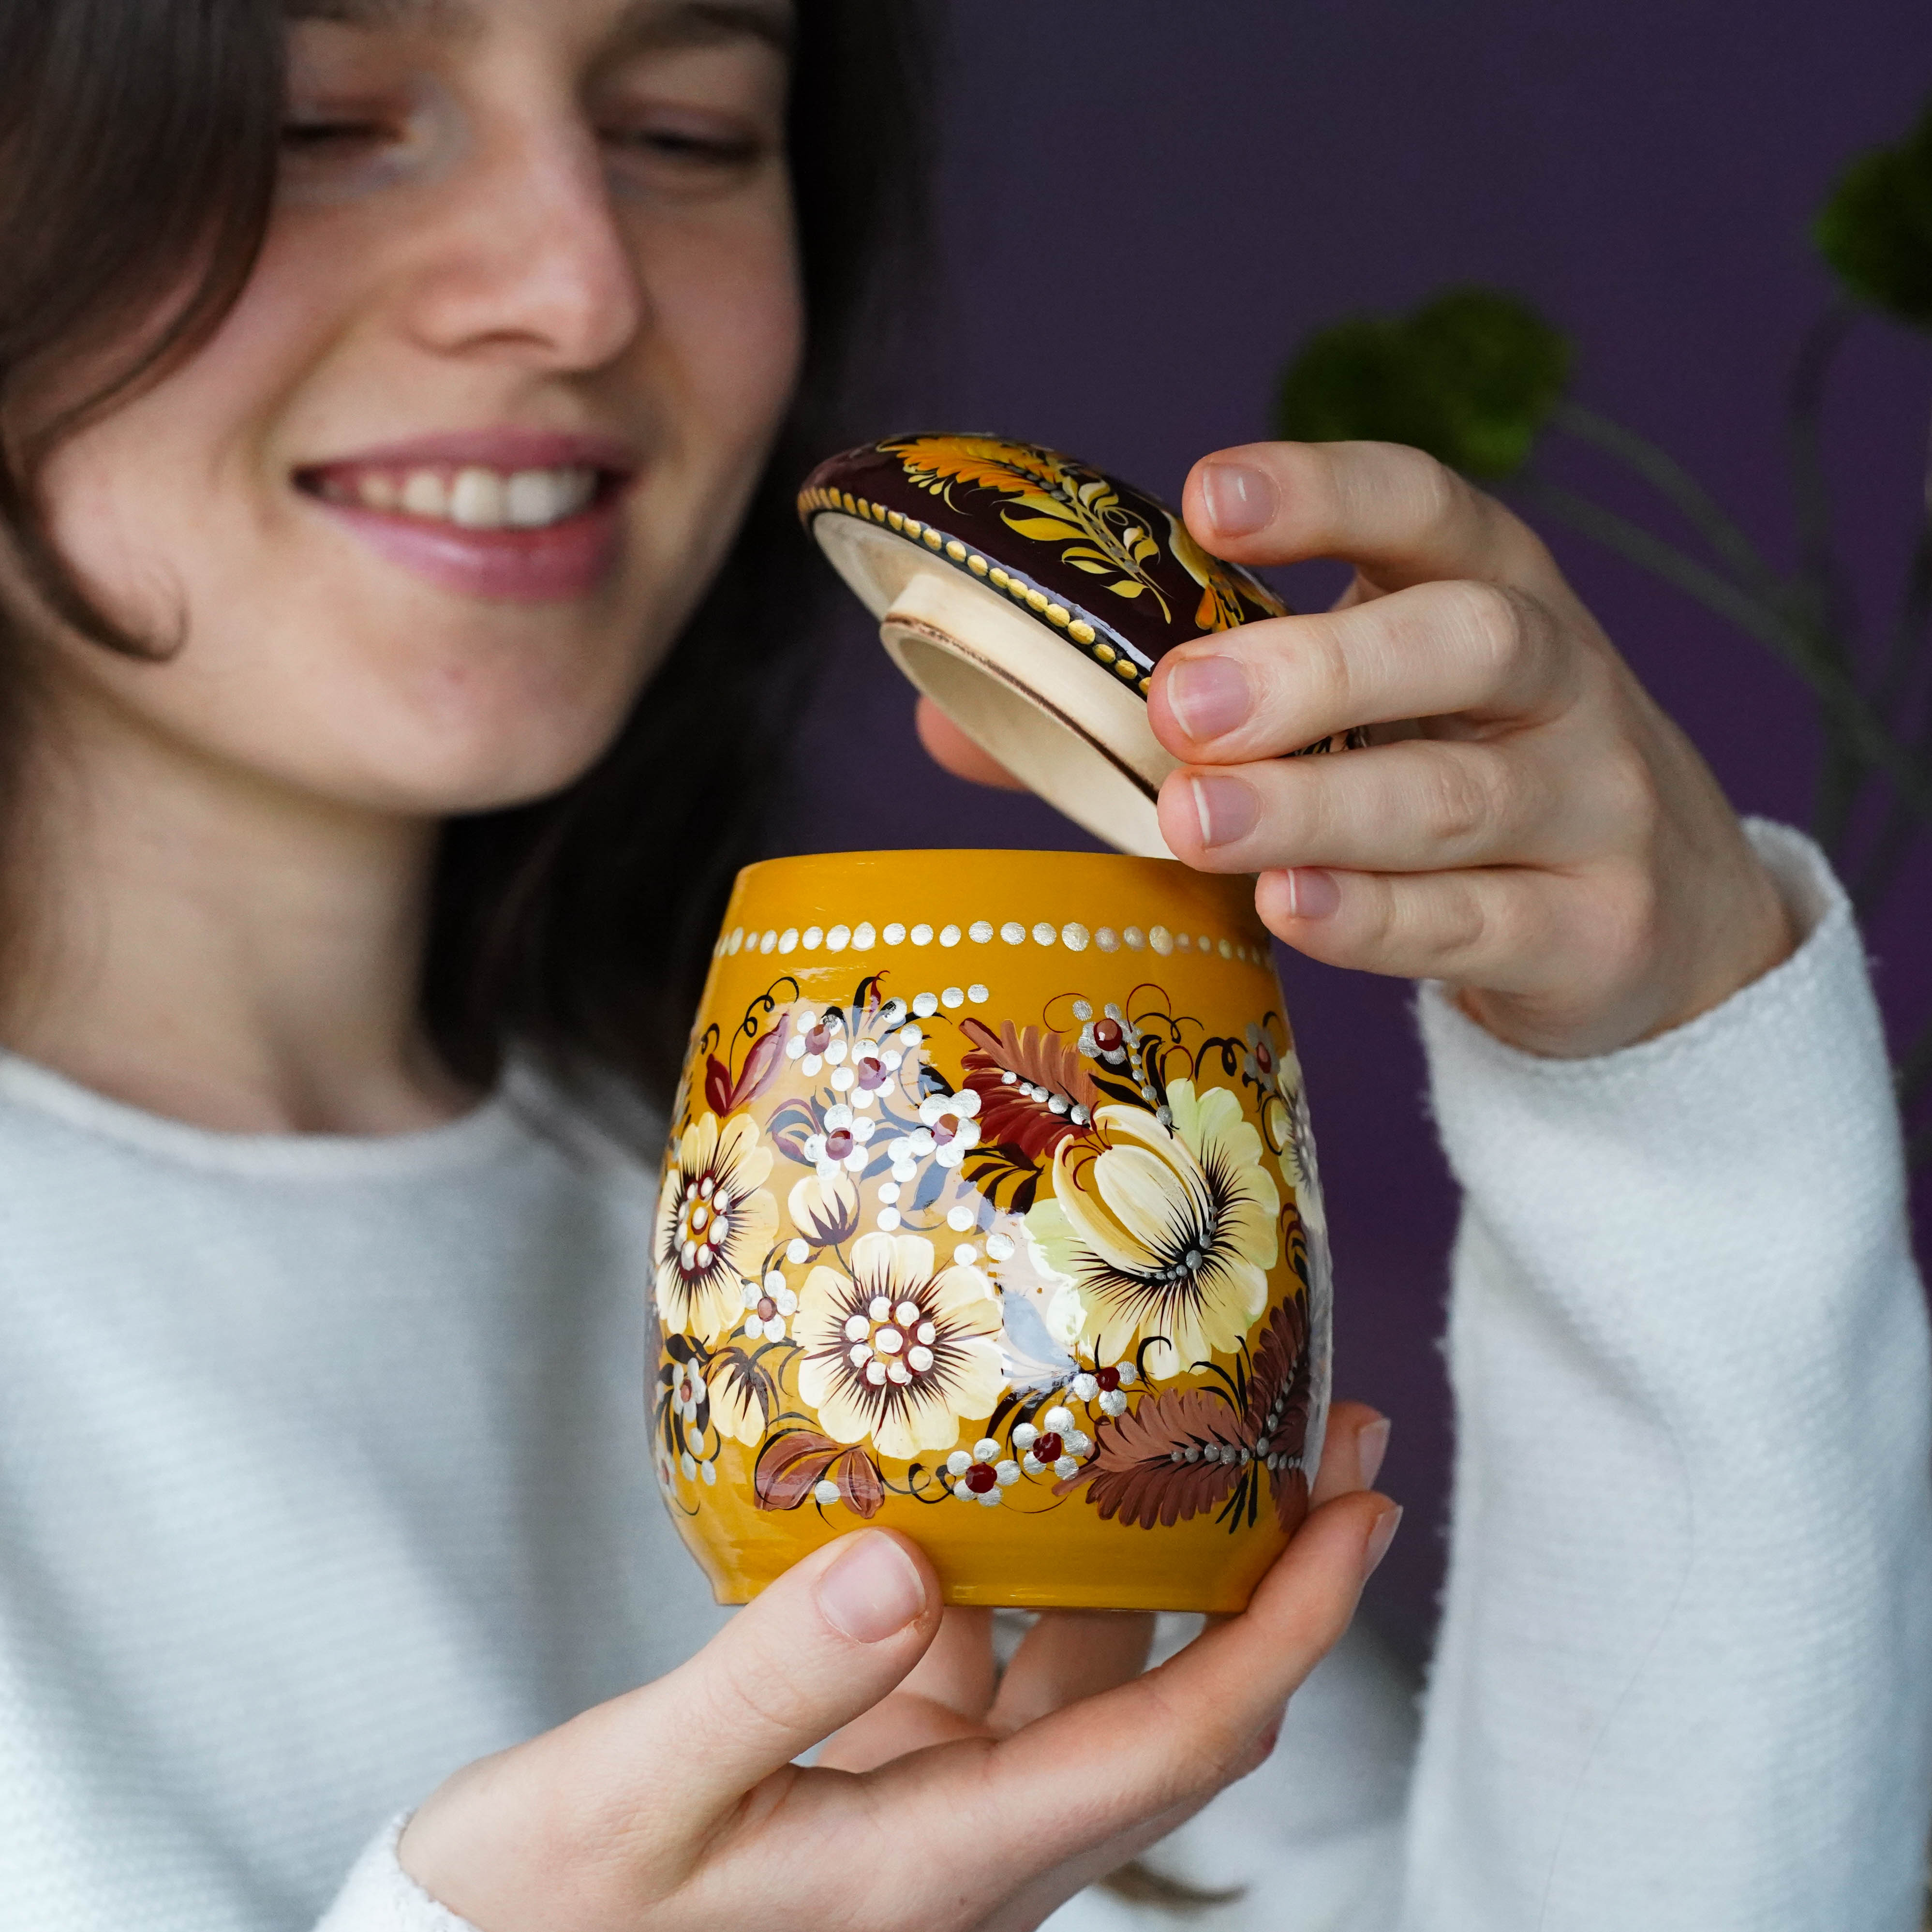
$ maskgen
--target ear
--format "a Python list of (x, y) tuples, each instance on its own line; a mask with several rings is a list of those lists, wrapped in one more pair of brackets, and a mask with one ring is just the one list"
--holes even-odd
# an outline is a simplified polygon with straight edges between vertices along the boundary
[(1006, 790), (1023, 790), (1028, 788), (979, 747), (928, 698), (922, 695), (918, 700), (915, 718), (916, 733), (927, 753), (943, 768), (956, 776), (976, 783)]

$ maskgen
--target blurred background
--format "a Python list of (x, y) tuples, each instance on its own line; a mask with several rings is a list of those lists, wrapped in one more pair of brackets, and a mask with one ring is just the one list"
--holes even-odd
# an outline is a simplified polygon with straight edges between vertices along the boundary
[[(952, 0), (946, 8), (940, 233), (931, 325), (893, 376), (894, 412), (860, 430), (980, 429), (1058, 446), (1173, 499), (1199, 454), (1268, 434), (1280, 370), (1308, 334), (1354, 313), (1406, 311), (1447, 284), (1480, 281), (1523, 295), (1576, 343), (1573, 395), (1672, 451), (1780, 566), (1796, 552), (1783, 406), (1796, 353), (1833, 290), (1807, 232), (1832, 183), (1852, 155), (1906, 134), (1932, 83), (1932, 16), (1918, 0), (1621, 0), (1616, 8), (1551, 8), (1545, 0), (1219, 0), (1178, 7), (1170, 0)], [(1373, 1586), (1371, 1613), (1412, 1658), (1426, 1649), (1440, 1581), (1450, 1428), (1438, 1346), (1456, 1202), (1428, 1120), (1406, 986), (1345, 976), (1288, 956), (1282, 974), (1314, 1101), (1337, 1266), (1337, 1386), (1396, 1419), (1383, 1485), (1411, 1506), (1403, 1534)], [(855, 605), (801, 735), (782, 850), (934, 845), (1082, 848), (1085, 836), (1042, 805), (962, 785), (927, 764), (911, 735), (912, 698)], [(1575, 583), (1654, 694), (1688, 728), (1742, 809), (1804, 824), (1811, 813), (1822, 739), (1808, 694), (1761, 646), (1586, 540), (1542, 524)], [(1826, 445), (1850, 587), (1888, 616), (1923, 511), (1932, 339), (1876, 319), (1856, 328), (1832, 376)], [(1870, 930), (1882, 994), (1900, 1034), (1932, 1005), (1932, 874), (1921, 855)], [(1546, 472), (1667, 530), (1652, 499), (1586, 452), (1550, 457)], [(1346, 579), (1318, 562), (1285, 573), (1282, 587), (1303, 608), (1328, 601)], [(1919, 1228), (1932, 1230), (1932, 1192), (1921, 1178)]]

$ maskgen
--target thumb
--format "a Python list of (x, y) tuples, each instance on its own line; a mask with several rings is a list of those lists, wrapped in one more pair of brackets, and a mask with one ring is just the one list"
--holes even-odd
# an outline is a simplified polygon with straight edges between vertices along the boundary
[[(651, 1807), (672, 1837), (706, 1831), (753, 1786), (878, 1702), (913, 1669), (932, 1641), (941, 1622), (941, 1590), (928, 1558), (908, 1538), (868, 1529), (840, 1539), (798, 1563), (739, 1613), (715, 1639), (682, 1666), (608, 1709), (629, 1734), (626, 1754), (637, 1774), (667, 1774), (664, 1787), (650, 1791)], [(679, 1748), (680, 1740), (705, 1739), (699, 1753)], [(662, 1754), (640, 1747), (659, 1739), (669, 1748)]]
[(588, 1712), (554, 1731), (458, 1773), (413, 1817), (398, 1849), (405, 1870), (449, 1909), (479, 1923), (553, 1922), (548, 1915), (572, 1886), (612, 1888), (631, 1906), (676, 1888), (700, 1862), (718, 1825), (755, 1785), (879, 1701), (914, 1666), (940, 1627), (942, 1593), (928, 1561), (908, 1538), (867, 1529), (825, 1546), (784, 1574), (690, 1660), (654, 1682)]

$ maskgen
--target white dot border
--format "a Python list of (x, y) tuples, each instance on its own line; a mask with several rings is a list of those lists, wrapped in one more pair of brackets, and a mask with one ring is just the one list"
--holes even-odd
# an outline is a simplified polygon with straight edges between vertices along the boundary
[(1208, 958), (1270, 970), (1274, 964), (1268, 948), (1222, 935), (1172, 929), (1164, 925), (1061, 923), (982, 918), (936, 927), (926, 922), (860, 920), (764, 929), (737, 926), (721, 936), (713, 950), (713, 958), (723, 958), (747, 952), (790, 960), (800, 955), (833, 958), (847, 952), (976, 946), (1060, 948), (1076, 954), (1093, 950), (1105, 954), (1148, 952), (1158, 958)]

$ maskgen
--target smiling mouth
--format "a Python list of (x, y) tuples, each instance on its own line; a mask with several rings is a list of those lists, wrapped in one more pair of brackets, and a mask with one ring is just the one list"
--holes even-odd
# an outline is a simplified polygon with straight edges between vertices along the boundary
[(300, 472), (296, 479), (298, 488), (325, 502), (411, 522), (469, 532), (542, 531), (556, 528), (610, 505), (628, 485), (629, 476), (616, 470), (582, 464), (509, 470), (478, 464), (445, 464), (400, 466), (340, 466)]

